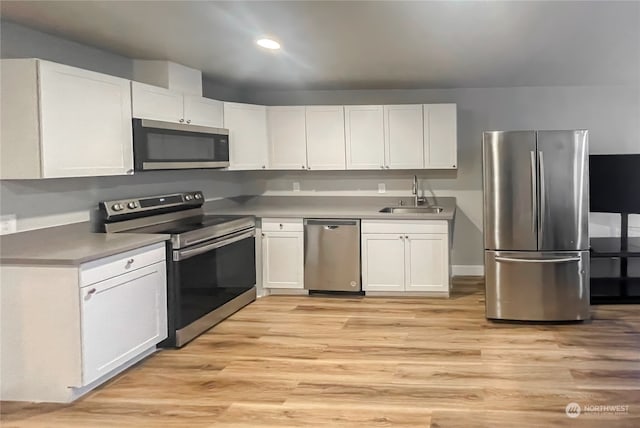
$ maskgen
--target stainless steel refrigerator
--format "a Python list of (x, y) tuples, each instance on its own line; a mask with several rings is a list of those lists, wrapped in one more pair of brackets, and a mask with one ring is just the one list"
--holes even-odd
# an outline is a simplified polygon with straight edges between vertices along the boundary
[(496, 131), (483, 133), (484, 230), (486, 290), (486, 318), (493, 319), (532, 321), (555, 321), (584, 320), (590, 317), (589, 304), (588, 161), (588, 131), (584, 130), (566, 131)]

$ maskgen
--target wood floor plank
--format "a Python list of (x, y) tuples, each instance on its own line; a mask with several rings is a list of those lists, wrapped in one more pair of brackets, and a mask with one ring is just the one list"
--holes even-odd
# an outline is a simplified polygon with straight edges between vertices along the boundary
[(232, 428), (245, 427), (294, 427), (321, 426), (346, 428), (355, 427), (430, 427), (431, 412), (419, 407), (414, 408), (385, 406), (356, 406), (335, 404), (311, 403), (286, 403), (282, 406), (256, 405), (250, 405), (239, 403), (231, 406), (218, 420), (216, 427)]
[[(374, 297), (340, 298), (320, 296), (269, 296), (252, 303), (179, 350), (161, 350), (73, 404), (0, 403), (0, 421), (3, 427), (21, 428), (40, 427), (243, 427), (467, 427), (640, 427), (640, 305), (593, 306), (593, 321), (575, 324), (495, 323), (485, 319), (483, 283), (475, 277), (456, 278), (451, 299)], [(570, 401), (585, 405), (629, 405), (628, 414), (582, 414), (576, 419), (567, 418), (565, 408)]]

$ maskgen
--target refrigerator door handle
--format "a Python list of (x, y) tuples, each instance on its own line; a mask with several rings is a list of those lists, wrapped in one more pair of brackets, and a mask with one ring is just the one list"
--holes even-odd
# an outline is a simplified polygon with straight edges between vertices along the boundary
[(544, 226), (546, 211), (546, 192), (544, 166), (544, 160), (542, 151), (538, 151), (538, 156), (539, 172), (540, 182), (539, 186), (540, 196), (540, 212), (538, 213), (539, 225), (538, 233), (539, 235), (538, 244), (538, 248), (542, 248), (543, 244), (544, 232)]
[(509, 262), (540, 263), (559, 263), (574, 262), (578, 262), (582, 259), (579, 257), (570, 257), (547, 259), (531, 259), (523, 258), (501, 257), (495, 257), (495, 260), (499, 262)]
[(536, 233), (537, 219), (538, 218), (537, 211), (537, 183), (536, 170), (537, 172), (536, 163), (536, 156), (534, 151), (530, 151), (530, 158), (531, 180), (531, 198), (532, 220), (532, 230), (534, 234)]

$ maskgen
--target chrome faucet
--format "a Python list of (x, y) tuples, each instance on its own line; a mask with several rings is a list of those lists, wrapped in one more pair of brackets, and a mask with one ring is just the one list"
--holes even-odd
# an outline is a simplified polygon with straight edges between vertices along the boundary
[(417, 175), (413, 175), (412, 191), (412, 195), (414, 195), (414, 204), (417, 208), (419, 201), (419, 197), (418, 180)]

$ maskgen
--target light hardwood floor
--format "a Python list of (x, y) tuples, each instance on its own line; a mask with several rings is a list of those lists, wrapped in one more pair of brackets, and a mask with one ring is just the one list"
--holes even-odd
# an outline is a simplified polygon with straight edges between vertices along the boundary
[[(295, 427), (322, 426), (341, 427), (526, 427), (559, 426), (594, 427), (640, 427), (640, 305), (593, 307), (593, 321), (583, 324), (539, 325), (492, 323), (484, 319), (484, 298), (482, 284), (475, 278), (456, 279), (452, 299), (396, 298), (266, 297), (253, 303), (180, 350), (163, 350), (71, 405), (2, 403), (2, 427)], [(566, 417), (565, 406), (572, 401), (584, 405), (629, 405), (628, 414), (614, 415), (581, 414), (576, 420)]]

